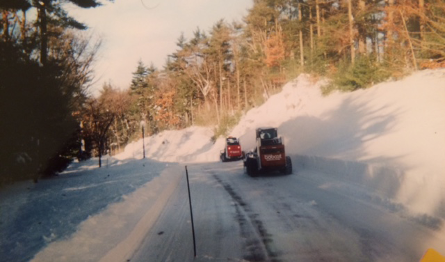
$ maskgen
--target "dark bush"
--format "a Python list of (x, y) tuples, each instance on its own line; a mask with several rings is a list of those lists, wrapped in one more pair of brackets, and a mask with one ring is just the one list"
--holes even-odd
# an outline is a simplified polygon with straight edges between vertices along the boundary
[(67, 168), (72, 161), (72, 159), (68, 157), (62, 156), (54, 156), (48, 161), (46, 169), (42, 172), (42, 177), (50, 177), (56, 175), (56, 174), (61, 172)]

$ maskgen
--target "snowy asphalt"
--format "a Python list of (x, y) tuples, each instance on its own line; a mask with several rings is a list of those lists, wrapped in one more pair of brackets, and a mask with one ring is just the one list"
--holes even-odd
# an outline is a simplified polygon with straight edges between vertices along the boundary
[[(441, 221), (433, 218), (412, 216), (401, 206), (384, 199), (364, 186), (328, 173), (295, 165), (294, 174), (269, 173), (253, 178), (245, 174), (241, 161), (224, 163), (216, 162), (188, 165), (196, 238), (197, 257), (194, 258), (190, 213), (184, 165), (143, 160), (130, 160), (126, 162), (109, 163), (111, 168), (90, 170), (84, 165), (85, 171), (79, 171), (79, 167), (73, 166), (73, 172), (23, 189), (13, 187), (2, 193), (0, 230), (2, 235), (0, 243), (1, 253), (0, 261), (141, 261), (418, 261), (429, 247), (438, 248), (445, 242)], [(300, 157), (293, 156), (293, 163)]]
[(371, 194), (348, 182), (330, 179), (328, 175), (309, 170), (298, 170), (291, 175), (283, 175), (279, 173), (267, 174), (254, 178), (247, 176), (243, 170), (242, 162), (231, 162), (194, 165), (189, 166), (190, 181), (196, 240), (197, 257), (194, 258), (193, 243), (186, 183), (185, 177), (180, 181), (177, 189), (172, 195), (161, 214), (134, 254), (126, 261), (374, 261), (418, 261), (426, 250), (428, 241), (437, 237), (437, 229), (422, 224), (394, 208), (373, 198)]

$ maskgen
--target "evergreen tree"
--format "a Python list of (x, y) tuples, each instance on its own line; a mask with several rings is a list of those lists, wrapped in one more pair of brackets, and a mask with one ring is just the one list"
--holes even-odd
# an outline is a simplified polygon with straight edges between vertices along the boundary
[[(167, 76), (166, 81), (176, 90), (177, 98), (175, 101), (175, 109), (181, 116), (182, 123), (185, 127), (194, 123), (193, 107), (199, 104), (199, 94), (192, 81), (186, 73), (188, 61), (186, 60), (190, 59), (190, 52), (187, 41), (182, 32), (176, 44), (180, 49), (169, 56), (169, 60), (165, 67), (165, 72)], [(201, 35), (199, 28), (195, 33), (195, 38), (192, 39), (191, 45), (196, 45)]]
[(136, 117), (139, 121), (143, 120), (148, 122), (148, 126), (149, 128), (148, 132), (153, 133), (158, 133), (158, 126), (155, 119), (155, 104), (156, 92), (158, 89), (158, 73), (156, 68), (152, 65), (148, 68), (144, 65), (142, 61), (139, 61), (136, 71), (133, 74), (132, 85), (131, 83), (130, 89), (133, 96), (136, 97), (135, 102), (135, 112), (138, 116)]
[[(37, 62), (30, 60), (23, 56), (20, 47), (13, 45), (5, 49), (6, 43), (0, 43), (0, 96), (2, 100), (1, 105), (1, 133), (0, 138), (1, 158), (5, 160), (1, 175), (3, 181), (11, 181), (19, 179), (33, 178), (37, 180), (40, 175), (49, 175), (63, 167), (54, 162), (53, 158), (63, 157), (68, 159), (71, 155), (67, 156), (64, 147), (71, 142), (78, 126), (73, 115), (73, 109), (72, 105), (73, 92), (62, 92), (62, 79), (58, 73), (62, 70), (61, 65), (51, 64), (51, 68), (41, 68)], [(60, 158), (60, 162), (66, 162)], [(12, 50), (16, 54), (11, 54)]]
[[(91, 73), (90, 66), (99, 45), (90, 48), (90, 40), (82, 38), (66, 29), (66, 22), (71, 20), (56, 19), (60, 16), (52, 15), (46, 16), (41, 12), (43, 7), (45, 14), (49, 10), (55, 14), (61, 10), (57, 8), (58, 2), (51, 6), (52, 1), (18, 1), (11, 5), (3, 1), (0, 6), (3, 15), (1, 31), (3, 36), (0, 40), (0, 67), (1, 127), (1, 157), (7, 160), (5, 166), (0, 175), (2, 181), (11, 181), (32, 178), (37, 181), (38, 177), (50, 175), (62, 170), (77, 153), (79, 149), (79, 108), (85, 98), (85, 88), (91, 80)], [(40, 33), (26, 22), (24, 12), (32, 6), (40, 6), (38, 22)], [(48, 27), (55, 37), (47, 38), (47, 31)], [(15, 8), (22, 8), (23, 13), (19, 14)], [(76, 1), (83, 5), (89, 1)], [(18, 28), (15, 23), (20, 24)], [(41, 53), (40, 57), (35, 55)], [(40, 46), (36, 45), (40, 41)]]
[(149, 86), (146, 79), (148, 75), (148, 70), (141, 60), (139, 60), (138, 63), (137, 68), (135, 72), (133, 72), (133, 78), (131, 83), (130, 88), (132, 91), (132, 93), (134, 93), (140, 96), (142, 96), (144, 92), (142, 91)]
[[(48, 57), (48, 45), (49, 37), (52, 33), (48, 31), (49, 26), (55, 26), (55, 25), (67, 28), (86, 29), (85, 25), (68, 16), (68, 14), (63, 10), (61, 2), (56, 0), (32, 0), (31, 2), (33, 7), (37, 8), (37, 23), (39, 28), (40, 44), (40, 60), (41, 64), (46, 65)], [(91, 8), (99, 6), (101, 4), (96, 0), (67, 0), (70, 2), (82, 8)]]
[(227, 24), (223, 20), (219, 20), (213, 27), (210, 33), (210, 37), (209, 46), (206, 51), (213, 64), (216, 66), (215, 70), (214, 83), (217, 83), (219, 96), (219, 109), (221, 113), (223, 109), (223, 87), (225, 79), (227, 79), (231, 63), (232, 55), (230, 48), (230, 30)]

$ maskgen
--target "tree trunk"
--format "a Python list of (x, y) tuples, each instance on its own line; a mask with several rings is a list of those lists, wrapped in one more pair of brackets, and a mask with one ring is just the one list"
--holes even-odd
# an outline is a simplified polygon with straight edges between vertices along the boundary
[(232, 110), (231, 101), (231, 92), (230, 81), (231, 80), (227, 79), (227, 83), (228, 95), (228, 110), (230, 111)]
[(41, 43), (40, 57), (40, 61), (42, 65), (46, 65), (47, 63), (48, 42), (47, 27), (47, 17), (45, 3), (47, 1), (39, 1), (38, 13), (39, 19), (40, 32), (41, 40), (40, 45)]
[(269, 93), (268, 90), (267, 85), (261, 76), (260, 80), (263, 88), (263, 98), (265, 102), (269, 97)]
[(117, 118), (115, 118), (115, 122), (114, 124), (115, 130), (115, 134), (117, 147), (116, 147), (118, 152), (120, 152), (120, 139), (121, 139), (119, 134), (118, 127), (118, 123)]
[(399, 12), (401, 16), (404, 27), (407, 37), (411, 52), (412, 56), (413, 64), (414, 69), (417, 70), (417, 61), (415, 55), (413, 46), (406, 23), (404, 16), (401, 10), (399, 10)]
[(218, 65), (219, 77), (219, 83), (220, 91), (219, 89), (220, 93), (219, 91), (220, 105), (219, 112), (222, 112), (222, 105), (223, 107), (222, 98), (223, 88), (222, 77), (222, 73), (221, 64), (219, 61)]
[(378, 33), (376, 33), (374, 37), (374, 41), (373, 41), (375, 53), (376, 54), (377, 62), (378, 62), (382, 61), (380, 59), (380, 50), (379, 46)]
[(218, 106), (217, 99), (214, 94), (214, 92), (212, 92), (214, 98), (215, 104), (214, 102), (216, 111), (217, 119), (217, 123), (219, 127), (220, 124), (220, 116)]
[(240, 100), (240, 74), (238, 66), (238, 62), (236, 65), (236, 77), (237, 93), (237, 107), (239, 111), (241, 109)]
[(102, 142), (103, 141), (99, 140), (98, 151), (98, 159), (99, 169), (102, 165), (101, 159), (102, 155)]
[(121, 118), (121, 119), (120, 123), (122, 127), (122, 136), (126, 139), (127, 139), (129, 135), (128, 136), (129, 132), (129, 127), (127, 122), (125, 118)]
[[(365, 54), (367, 53), (366, 42), (366, 32), (360, 31), (362, 32), (359, 32), (358, 40), (359, 48), (359, 54)], [(360, 12), (364, 13), (366, 10), (366, 2), (363, 0), (359, 0), (359, 6)]]
[(313, 31), (313, 27), (312, 18), (313, 20), (312, 13), (312, 8), (310, 5), (309, 9), (310, 23), (310, 31), (309, 29), (310, 37), (310, 51), (311, 59), (312, 59), (314, 48)]
[(26, 11), (22, 10), (22, 21), (20, 22), (21, 36), (21, 40), (24, 42), (26, 38)]
[(244, 104), (245, 102), (244, 108), (247, 110), (248, 105), (247, 100), (247, 89), (246, 85), (246, 81), (245, 77), (243, 82), (244, 92)]
[(2, 12), (3, 26), (3, 40), (6, 42), (8, 42), (10, 37), (9, 34), (9, 23), (8, 19), (9, 13), (7, 10), (3, 10)]
[(419, 11), (421, 15), (420, 14), (419, 21), (419, 27), (420, 25), (419, 32), (421, 51), (423, 51), (424, 47), (424, 43), (423, 45), (425, 38), (424, 34), (425, 28), (425, 21), (424, 17), (425, 13), (425, 4), (424, 0), (419, 0)]
[(350, 45), (351, 59), (351, 63), (354, 64), (355, 60), (355, 52), (353, 28), (354, 25), (352, 13), (352, 0), (348, 0), (348, 9), (349, 27)]
[(252, 87), (254, 91), (254, 95), (253, 96), (254, 100), (253, 101), (254, 106), (256, 106), (256, 98), (258, 97), (257, 88), (255, 84), (256, 83), (251, 84), (253, 85)]
[(320, 15), (319, 0), (315, 0), (316, 6), (316, 13), (317, 29), (317, 36), (319, 40), (321, 37), (321, 28)]
[[(386, 45), (389, 50), (385, 50), (384, 54), (385, 53), (387, 54), (391, 53), (391, 50), (394, 46), (394, 41), (393, 32), (391, 28), (393, 26), (394, 22), (394, 14), (392, 10), (391, 8), (387, 15), (387, 21), (389, 25), (389, 29), (387, 30), (386, 39)], [(388, 0), (388, 6), (391, 7), (394, 5), (395, 1), (396, 0)]]
[(190, 98), (190, 110), (191, 120), (191, 124), (194, 125), (194, 119), (193, 108), (193, 104), (192, 95)]
[[(304, 65), (304, 58), (303, 35), (301, 28), (299, 31), (299, 35), (300, 51), (300, 64), (302, 68)], [(302, 9), (300, 2), (298, 5), (298, 10), (299, 22), (302, 22)]]

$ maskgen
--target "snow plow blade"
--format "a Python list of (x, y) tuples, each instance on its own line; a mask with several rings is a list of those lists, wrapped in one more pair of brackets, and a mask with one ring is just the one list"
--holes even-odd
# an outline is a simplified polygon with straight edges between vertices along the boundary
[(420, 261), (421, 262), (445, 262), (445, 257), (440, 254), (440, 253), (435, 250), (430, 248), (430, 249), (427, 250), (423, 257)]

